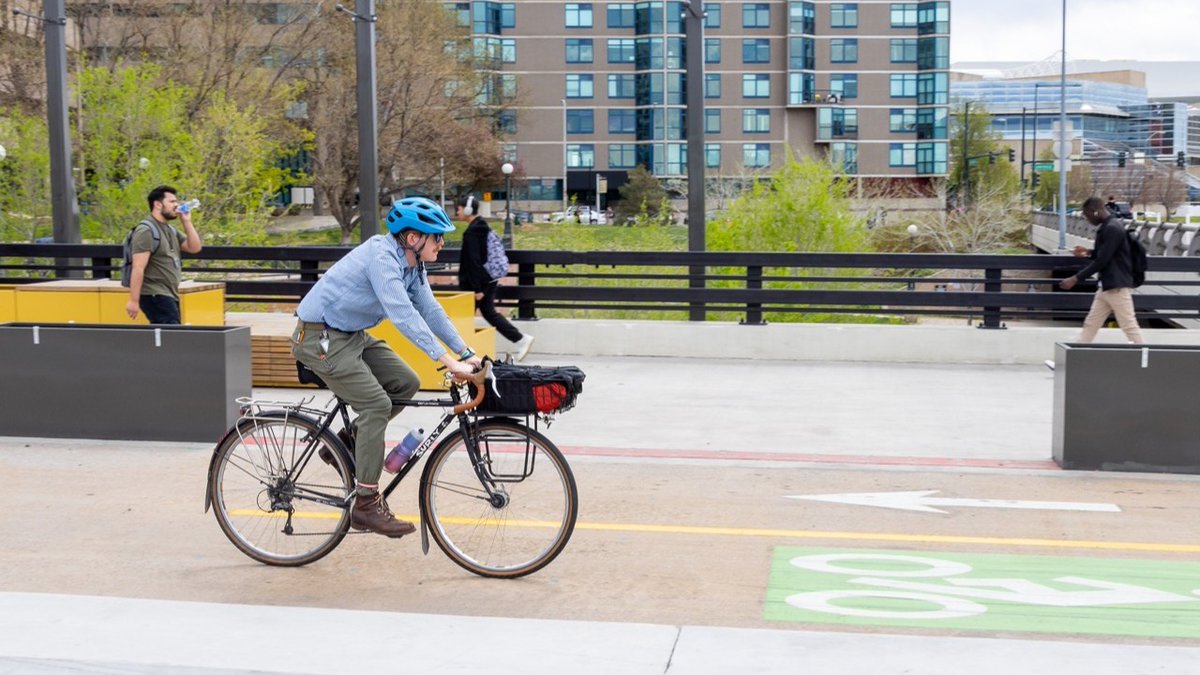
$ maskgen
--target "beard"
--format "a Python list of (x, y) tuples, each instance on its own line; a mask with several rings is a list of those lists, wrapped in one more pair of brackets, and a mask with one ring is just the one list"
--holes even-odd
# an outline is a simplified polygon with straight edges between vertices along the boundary
[(179, 218), (179, 215), (177, 211), (172, 211), (170, 212), (163, 210), (162, 215), (166, 221), (172, 221)]

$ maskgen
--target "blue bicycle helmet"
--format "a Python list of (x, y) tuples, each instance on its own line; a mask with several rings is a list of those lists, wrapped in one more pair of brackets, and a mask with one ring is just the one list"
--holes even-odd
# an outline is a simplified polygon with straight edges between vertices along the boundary
[(441, 207), (430, 199), (422, 197), (409, 197), (394, 202), (386, 217), (386, 222), (388, 229), (391, 233), (396, 234), (406, 229), (410, 229), (427, 234), (443, 234), (454, 231), (455, 227)]

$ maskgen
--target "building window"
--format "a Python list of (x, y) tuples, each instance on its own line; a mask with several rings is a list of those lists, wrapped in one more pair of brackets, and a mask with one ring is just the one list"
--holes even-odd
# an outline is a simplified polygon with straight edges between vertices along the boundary
[(742, 131), (745, 133), (770, 133), (770, 113), (769, 109), (753, 109), (743, 109), (743, 120)]
[(636, 130), (636, 110), (624, 110), (610, 109), (608, 112), (608, 132), (611, 134), (617, 134), (634, 133)]
[(719, 144), (715, 143), (705, 144), (705, 160), (706, 168), (719, 168), (721, 163), (721, 149)]
[(893, 98), (907, 98), (916, 97), (917, 93), (917, 74), (892, 74), (890, 77), (890, 96)]
[(789, 40), (789, 68), (803, 70), (813, 70), (815, 62), (815, 42), (813, 38), (805, 37), (791, 37)]
[(450, 3), (445, 5), (446, 9), (454, 14), (455, 23), (458, 27), (463, 28), (471, 26), (471, 10), (470, 3)]
[(818, 110), (818, 128), (817, 139), (822, 140), (827, 140), (835, 138), (852, 138), (857, 137), (858, 128), (857, 115), (857, 108), (837, 108), (825, 107)]
[(635, 5), (632, 3), (613, 3), (608, 5), (607, 12), (607, 26), (610, 28), (630, 28), (634, 27), (635, 15)]
[(906, 38), (902, 39), (890, 39), (890, 61), (893, 63), (915, 63), (917, 60), (917, 40), (914, 38)]
[(496, 122), (496, 130), (502, 134), (513, 134), (517, 133), (517, 111), (509, 109), (500, 111), (497, 115)]
[(705, 98), (721, 98), (721, 76), (717, 73), (705, 73)]
[(917, 3), (892, 3), (891, 8), (891, 27), (896, 28), (914, 28), (917, 24)]
[(917, 40), (916, 57), (918, 68), (922, 70), (943, 69), (949, 69), (949, 39), (945, 37), (924, 37)]
[(835, 3), (831, 5), (831, 28), (854, 28), (858, 26), (858, 7), (857, 3)]
[(595, 164), (594, 149), (594, 144), (567, 144), (567, 160), (568, 168), (593, 168)]
[(920, 73), (916, 75), (916, 91), (917, 103), (921, 105), (940, 104), (948, 104), (948, 74), (944, 72), (935, 73)]
[(917, 121), (917, 109), (913, 108), (892, 108), (889, 116), (890, 124), (890, 131), (893, 133), (910, 133), (916, 131)]
[(567, 133), (572, 134), (589, 134), (594, 133), (594, 111), (590, 109), (571, 109), (566, 112), (567, 126)]
[(748, 168), (760, 168), (769, 167), (771, 162), (771, 156), (770, 145), (767, 143), (751, 143), (747, 144), (743, 144), (743, 165)]
[(607, 43), (607, 63), (633, 63), (635, 59), (635, 40), (631, 38), (626, 39), (609, 39)]
[(720, 28), (721, 22), (721, 4), (715, 3), (704, 3), (703, 7), (705, 14), (705, 28)]
[(770, 43), (768, 39), (755, 39), (743, 39), (742, 54), (743, 63), (747, 64), (770, 63)]
[(720, 110), (714, 109), (705, 110), (705, 134), (719, 134), (721, 130), (721, 117)]
[(566, 74), (566, 98), (592, 98), (594, 95), (593, 74)]
[(843, 173), (852, 175), (858, 173), (857, 158), (857, 144), (848, 142), (830, 143), (830, 160), (834, 167), (840, 169)]
[(923, 108), (916, 111), (916, 128), (918, 140), (947, 139), (947, 129), (948, 111), (944, 108)]
[(946, 143), (918, 143), (916, 157), (916, 172), (921, 175), (938, 174), (944, 174), (948, 173), (947, 148)]
[(769, 74), (743, 74), (743, 89), (742, 93), (744, 98), (769, 98), (770, 94), (770, 78)]
[(811, 2), (789, 2), (789, 33), (811, 35), (815, 34), (815, 5)]
[(636, 164), (636, 144), (617, 143), (609, 145), (608, 166), (611, 169), (635, 168)]
[(500, 28), (515, 28), (515, 3), (502, 3), (500, 6)]
[(566, 63), (593, 63), (593, 39), (582, 39), (568, 38), (566, 41)]
[(917, 21), (917, 31), (919, 35), (938, 34), (944, 34), (949, 33), (949, 3), (942, 1), (937, 2), (923, 2), (918, 4)]
[(721, 59), (721, 48), (719, 38), (705, 38), (705, 63), (712, 64), (720, 63)]
[(743, 28), (769, 28), (770, 18), (770, 5), (763, 3), (743, 3), (742, 7), (743, 23)]
[(892, 143), (889, 147), (889, 167), (915, 167), (916, 163), (916, 143)]
[(857, 74), (832, 74), (830, 80), (830, 93), (835, 94), (842, 100), (858, 98), (858, 85)]
[(635, 98), (636, 92), (636, 76), (632, 74), (610, 74), (608, 77), (608, 98), (613, 99), (631, 99)]
[(858, 59), (858, 43), (857, 39), (839, 39), (830, 39), (830, 59), (832, 63), (856, 63)]
[(500, 39), (500, 51), (502, 63), (516, 63), (516, 44), (515, 39), (508, 38), (506, 39)]
[(502, 157), (504, 161), (515, 163), (518, 161), (517, 144), (513, 143), (506, 143), (501, 145)]
[(792, 72), (788, 74), (788, 105), (798, 105), (813, 102), (815, 94), (815, 75), (811, 73)]
[(565, 5), (565, 26), (568, 28), (589, 28), (593, 27), (593, 11), (591, 3), (569, 3)]

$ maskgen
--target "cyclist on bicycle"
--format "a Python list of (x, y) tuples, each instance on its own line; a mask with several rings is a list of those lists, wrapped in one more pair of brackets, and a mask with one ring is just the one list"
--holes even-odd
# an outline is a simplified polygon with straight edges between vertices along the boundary
[[(302, 300), (296, 311), (299, 321), (291, 340), (294, 358), (315, 371), (332, 391), (358, 413), (355, 421), (356, 497), (351, 516), (351, 526), (397, 538), (415, 531), (415, 525), (395, 518), (377, 489), (384, 456), (384, 435), (388, 421), (403, 409), (390, 403), (393, 398), (411, 398), (419, 389), (419, 377), (386, 343), (365, 333), (385, 318), (432, 359), (443, 363), (452, 374), (469, 375), (481, 362), (460, 336), (429, 288), (424, 264), (436, 260), (443, 245), (443, 235), (456, 229), (442, 208), (429, 199), (417, 197), (395, 201), (385, 219), (390, 235), (375, 235), (330, 267)], [(439, 337), (454, 353), (438, 342)]]

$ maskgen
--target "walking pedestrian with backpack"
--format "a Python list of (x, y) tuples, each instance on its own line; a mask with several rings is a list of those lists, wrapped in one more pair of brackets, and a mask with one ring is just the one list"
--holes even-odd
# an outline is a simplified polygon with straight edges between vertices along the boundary
[[(131, 319), (136, 319), (140, 310), (151, 324), (181, 324), (179, 293), (181, 277), (181, 252), (198, 253), (202, 248), (202, 242), (192, 222), (189, 205), (180, 205), (177, 191), (173, 187), (162, 185), (152, 189), (147, 198), (150, 214), (132, 229), (125, 242), (125, 259), (122, 284), (130, 289), (126, 312)], [(186, 231), (182, 233), (169, 223), (178, 218)]]
[(509, 262), (502, 241), (483, 218), (476, 213), (478, 205), (474, 197), (469, 195), (458, 204), (458, 217), (470, 221), (462, 240), (459, 270), (459, 289), (473, 291), (477, 308), (485, 320), (505, 338), (514, 344), (514, 360), (521, 361), (527, 355), (534, 338), (521, 332), (505, 317), (496, 310), (495, 301), (500, 282), (508, 273)]
[(1099, 197), (1088, 197), (1082, 205), (1082, 214), (1091, 224), (1097, 226), (1094, 249), (1076, 245), (1073, 252), (1077, 256), (1091, 258), (1091, 262), (1077, 274), (1060, 282), (1060, 287), (1067, 291), (1093, 274), (1099, 274), (1099, 288), (1094, 296), (1092, 305), (1076, 342), (1092, 342), (1110, 314), (1115, 315), (1118, 325), (1132, 344), (1143, 344), (1143, 339), (1135, 314), (1132, 292), (1144, 279), (1145, 264), (1144, 249), (1133, 241), (1121, 221), (1108, 211)]

